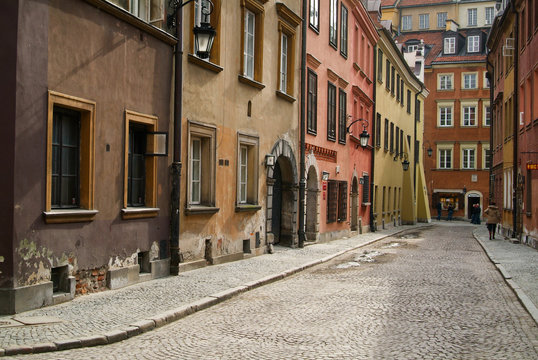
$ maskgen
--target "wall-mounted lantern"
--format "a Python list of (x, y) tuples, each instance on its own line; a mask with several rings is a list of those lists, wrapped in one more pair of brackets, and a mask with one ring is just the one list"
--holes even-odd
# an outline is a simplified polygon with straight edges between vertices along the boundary
[[(362, 148), (366, 148), (368, 144), (368, 141), (370, 136), (367, 130), (369, 123), (366, 119), (360, 118), (355, 120), (354, 120), (347, 126), (346, 131), (346, 132), (351, 134), (350, 130), (352, 125), (358, 122), (363, 122), (363, 130), (359, 137), (360, 144)], [(349, 118), (352, 115), (348, 115)]]
[(427, 142), (428, 146), (428, 148), (426, 150), (428, 157), (431, 157), (432, 156), (433, 150), (429, 141), (427, 139), (426, 141), (423, 145), (424, 148)]
[(322, 181), (327, 181), (329, 178), (330, 173), (326, 171), (323, 171), (322, 174)]
[[(409, 169), (410, 162), (408, 160), (408, 154), (405, 152), (402, 153), (404, 160), (403, 158), (402, 164), (403, 170), (406, 171)], [(396, 161), (397, 161), (398, 157), (398, 155), (396, 155), (393, 160)]]

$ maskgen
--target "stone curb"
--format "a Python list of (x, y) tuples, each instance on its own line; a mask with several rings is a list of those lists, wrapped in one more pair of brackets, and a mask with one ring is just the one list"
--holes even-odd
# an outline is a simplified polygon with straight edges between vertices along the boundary
[(506, 270), (501, 263), (494, 259), (494, 258), (484, 244), (480, 237), (477, 233), (477, 230), (473, 230), (473, 235), (475, 239), (479, 244), (482, 248), (490, 260), (495, 266), (502, 276), (505, 281), (515, 294), (518, 299), (525, 309), (531, 316), (538, 326), (538, 310), (535, 305), (516, 282), (512, 278), (511, 276)]
[[(326, 256), (321, 259), (313, 260), (304, 264), (279, 273), (260, 278), (236, 287), (224, 290), (200, 299), (183, 306), (165, 312), (146, 319), (135, 322), (120, 329), (112, 330), (101, 335), (96, 335), (75, 339), (60, 340), (52, 343), (43, 343), (30, 346), (24, 345), (11, 346), (4, 349), (0, 348), (0, 357), (27, 354), (33, 354), (66, 350), (71, 349), (105, 345), (119, 342), (163, 326), (232, 298), (240, 294), (285, 278), (317, 265), (327, 262), (346, 253), (353, 251), (402, 232), (410, 229), (406, 228), (394, 232), (389, 234), (383, 234), (380, 236), (336, 253)], [(419, 224), (414, 227), (421, 227)]]

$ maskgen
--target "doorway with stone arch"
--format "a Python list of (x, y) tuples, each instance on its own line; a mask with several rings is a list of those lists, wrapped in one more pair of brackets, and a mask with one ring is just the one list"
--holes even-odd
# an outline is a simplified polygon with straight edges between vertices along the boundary
[(318, 206), (319, 192), (319, 184), (317, 172), (315, 166), (310, 166), (307, 175), (307, 181), (306, 188), (307, 186), (306, 203), (306, 239), (309, 241), (317, 241), (319, 229), (319, 210)]
[(355, 231), (359, 230), (358, 227), (359, 197), (359, 181), (355, 175), (352, 180), (351, 195), (351, 199), (350, 203), (351, 209), (350, 214), (350, 230)]

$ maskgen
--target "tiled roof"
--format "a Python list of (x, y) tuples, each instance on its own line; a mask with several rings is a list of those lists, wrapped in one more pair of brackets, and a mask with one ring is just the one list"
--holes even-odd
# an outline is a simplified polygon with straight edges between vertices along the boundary
[[(425, 60), (425, 65), (430, 66), (433, 64), (443, 62), (455, 62), (478, 61), (485, 61), (487, 55), (483, 54), (470, 54), (466, 53), (466, 46), (463, 46), (461, 51), (458, 54), (443, 56), (443, 35), (444, 31), (429, 31), (427, 32), (423, 32), (405, 33), (397, 37), (396, 39), (398, 43), (403, 44), (410, 40), (423, 40), (425, 45), (429, 48), (429, 52), (427, 52)], [(467, 33), (467, 30), (461, 30), (457, 32), (465, 37)], [(474, 30), (470, 30), (475, 34)], [(485, 46), (485, 44), (481, 44), (481, 46)]]
[(383, 7), (388, 6), (394, 6), (395, 4), (398, 0), (382, 0), (381, 2), (381, 6)]
[(452, 3), (455, 1), (449, 0), (401, 0), (399, 6), (400, 7), (412, 6), (423, 5), (433, 5), (445, 3)]

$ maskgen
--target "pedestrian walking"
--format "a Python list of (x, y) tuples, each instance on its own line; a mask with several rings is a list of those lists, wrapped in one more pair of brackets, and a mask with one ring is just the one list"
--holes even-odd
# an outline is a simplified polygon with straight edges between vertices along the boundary
[(454, 208), (452, 204), (449, 204), (448, 207), (448, 221), (451, 221), (453, 216)]
[(442, 203), (439, 201), (437, 204), (437, 220), (439, 221), (441, 219), (442, 211)]
[(481, 210), (480, 204), (477, 203), (476, 206), (476, 212), (475, 223), (478, 225), (482, 224), (481, 223)]
[(495, 202), (490, 202), (489, 206), (488, 207), (484, 212), (485, 217), (486, 221), (486, 225), (488, 229), (489, 233), (489, 238), (490, 240), (495, 239), (495, 232), (497, 224), (498, 223), (500, 222), (500, 213), (497, 206), (496, 207)]

